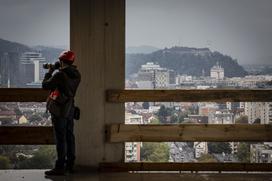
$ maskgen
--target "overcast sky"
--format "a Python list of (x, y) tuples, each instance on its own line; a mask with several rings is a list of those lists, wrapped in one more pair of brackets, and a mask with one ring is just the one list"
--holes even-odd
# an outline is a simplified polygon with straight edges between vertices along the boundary
[(245, 64), (250, 63), (256, 63), (261, 61), (267, 63), (272, 63), (272, 0), (127, 0), (127, 46), (148, 45), (152, 45), (161, 48), (176, 45), (194, 47), (209, 47), (214, 50), (227, 54), (237, 59), (241, 63)]
[[(272, 0), (127, 0), (126, 35), (126, 46), (132, 46), (149, 45), (161, 48), (174, 46), (203, 47), (208, 47), (212, 49), (231, 56), (243, 64), (258, 63), (272, 63)], [(15, 41), (29, 45), (48, 45), (52, 46), (65, 45), (69, 45), (69, 0), (0, 0), (0, 38)]]
[(69, 45), (69, 0), (0, 0), (0, 38), (2, 38), (22, 43), (29, 45), (47, 45), (54, 46), (65, 45)]

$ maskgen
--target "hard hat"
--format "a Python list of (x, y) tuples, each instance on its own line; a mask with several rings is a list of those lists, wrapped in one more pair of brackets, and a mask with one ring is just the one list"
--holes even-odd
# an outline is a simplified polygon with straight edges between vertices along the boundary
[(63, 61), (74, 62), (75, 58), (75, 53), (71, 51), (67, 50), (69, 51), (64, 51), (60, 54), (59, 59), (61, 61)]

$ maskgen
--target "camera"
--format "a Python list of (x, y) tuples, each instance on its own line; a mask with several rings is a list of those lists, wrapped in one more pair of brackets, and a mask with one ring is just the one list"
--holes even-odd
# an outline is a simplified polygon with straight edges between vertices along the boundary
[(61, 66), (59, 61), (58, 61), (53, 64), (47, 63), (43, 64), (43, 68), (45, 69), (49, 69), (50, 68), (55, 70), (60, 68), (60, 66)]

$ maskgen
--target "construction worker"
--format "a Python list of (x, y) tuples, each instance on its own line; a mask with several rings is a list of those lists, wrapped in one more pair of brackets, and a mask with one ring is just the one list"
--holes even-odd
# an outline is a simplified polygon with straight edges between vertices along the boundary
[[(55, 63), (55, 65), (47, 64), (49, 71), (45, 75), (44, 79), (42, 83), (42, 88), (46, 90), (50, 90), (50, 94), (47, 100), (47, 110), (51, 113), (52, 123), (54, 130), (56, 142), (57, 158), (54, 169), (45, 172), (46, 175), (64, 175), (66, 172), (73, 173), (73, 169), (75, 158), (75, 139), (73, 131), (74, 123), (74, 113), (75, 109), (74, 102), (74, 97), (79, 84), (81, 79), (81, 75), (77, 69), (73, 64), (75, 60), (75, 54), (71, 51), (65, 51), (60, 54), (59, 58), (59, 62)], [(59, 70), (54, 74), (52, 73), (56, 70)]]

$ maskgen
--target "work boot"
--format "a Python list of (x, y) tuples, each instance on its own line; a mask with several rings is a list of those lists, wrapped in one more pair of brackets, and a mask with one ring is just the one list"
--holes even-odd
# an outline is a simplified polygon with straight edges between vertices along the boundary
[(45, 171), (45, 175), (50, 176), (58, 176), (65, 175), (65, 170), (63, 169), (59, 169), (55, 168), (48, 171)]

